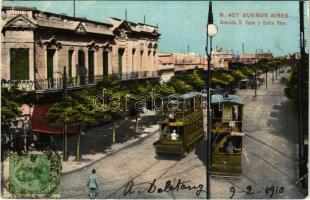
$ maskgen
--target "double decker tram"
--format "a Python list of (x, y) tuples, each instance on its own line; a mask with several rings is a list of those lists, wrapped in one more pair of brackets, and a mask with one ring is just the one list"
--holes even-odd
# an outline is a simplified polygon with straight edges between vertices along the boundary
[(184, 155), (184, 153), (191, 151), (195, 146), (198, 141), (204, 137), (203, 114), (201, 103), (201, 93), (197, 92), (191, 92), (186, 94), (178, 95), (173, 95), (173, 101), (169, 99), (168, 104), (172, 103), (176, 106), (172, 109), (166, 106), (162, 113), (163, 120), (160, 123), (160, 136), (159, 140), (154, 143), (155, 148), (157, 155), (170, 154)]
[(241, 162), (242, 144), (242, 140), (244, 135), (242, 125), (243, 104), (239, 96), (233, 95), (223, 94), (225, 95), (212, 95), (211, 108), (212, 112), (211, 115), (212, 119), (211, 138), (212, 149), (211, 150), (211, 170), (212, 174), (219, 175), (237, 175), (241, 174)]

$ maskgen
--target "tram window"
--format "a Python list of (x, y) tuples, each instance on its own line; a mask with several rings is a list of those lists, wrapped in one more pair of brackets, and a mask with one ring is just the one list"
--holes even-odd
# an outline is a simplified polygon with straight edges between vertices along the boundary
[(196, 106), (196, 99), (194, 98), (193, 97), (190, 101), (190, 108), (192, 112), (196, 110), (197, 109)]
[(223, 104), (222, 108), (223, 110), (223, 119), (224, 121), (228, 121), (232, 120), (232, 105), (228, 104)]
[(233, 117), (232, 118), (233, 121), (238, 121), (239, 118), (238, 113), (238, 105), (233, 105), (232, 114)]
[(220, 109), (220, 107), (217, 103), (216, 106), (215, 104), (213, 108), (214, 112), (214, 118), (219, 118), (217, 119), (222, 118), (222, 109)]
[(223, 134), (215, 134), (217, 135), (213, 135), (211, 141), (212, 147), (214, 152), (222, 152), (224, 153), (225, 151), (225, 146), (226, 148), (225, 144), (224, 147), (219, 145), (223, 140), (226, 136)]
[(169, 127), (169, 128), (164, 136), (165, 139), (168, 140), (173, 140), (172, 134), (175, 132), (177, 134), (176, 136), (177, 140), (182, 140), (184, 135), (184, 128), (182, 127)]
[(238, 137), (233, 137), (233, 143), (236, 148), (241, 149), (242, 147), (242, 137), (236, 136)]
[(238, 137), (231, 137), (227, 138), (227, 141), (224, 146), (225, 147), (224, 151), (225, 149), (225, 153), (229, 153), (229, 149), (228, 147), (230, 142), (232, 143), (232, 147), (231, 151), (232, 149), (234, 153), (239, 153), (241, 152), (242, 144), (242, 138), (237, 136)]
[(238, 121), (242, 121), (242, 106), (239, 106), (238, 109)]
[(191, 99), (189, 100), (187, 100), (186, 103), (186, 110), (184, 111), (191, 111), (192, 107)]

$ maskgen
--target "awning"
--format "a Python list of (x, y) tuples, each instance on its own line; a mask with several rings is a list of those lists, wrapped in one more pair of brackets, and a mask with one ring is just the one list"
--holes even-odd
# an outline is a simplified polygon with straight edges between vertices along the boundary
[[(44, 134), (63, 134), (63, 126), (59, 126), (53, 125), (49, 122), (47, 117), (46, 116), (47, 111), (48, 113), (48, 108), (52, 105), (48, 104), (50, 105), (35, 105), (34, 108), (32, 115), (31, 122), (32, 127), (32, 131)], [(76, 134), (78, 131), (78, 127), (76, 126), (68, 126), (68, 134)]]

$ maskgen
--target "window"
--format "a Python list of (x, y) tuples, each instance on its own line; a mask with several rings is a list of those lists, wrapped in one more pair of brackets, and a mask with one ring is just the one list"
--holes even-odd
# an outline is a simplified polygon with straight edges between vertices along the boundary
[(222, 118), (222, 110), (221, 105), (217, 104), (214, 104), (213, 107), (213, 118), (218, 119)]
[(231, 120), (238, 121), (239, 118), (238, 113), (238, 105), (233, 105), (233, 107), (232, 112), (234, 113), (232, 113), (233, 119)]
[(122, 73), (123, 61), (123, 57), (125, 49), (121, 48), (119, 48), (118, 53), (118, 72), (121, 79)]
[(134, 60), (135, 62), (134, 58), (135, 54), (135, 49), (132, 49), (132, 72), (136, 71), (135, 70), (135, 65), (134, 67), (135, 63)]
[(10, 50), (10, 79), (13, 80), (29, 80), (29, 49), (27, 48), (13, 48), (11, 49)]
[(142, 61), (143, 55), (143, 51), (140, 51), (140, 70), (142, 70)]
[[(150, 60), (151, 50), (148, 51), (148, 56), (147, 61), (148, 65), (151, 63)], [(148, 66), (148, 67), (149, 67), (150, 66)]]
[(103, 51), (103, 72), (104, 78), (107, 78), (108, 76), (109, 60), (108, 60), (109, 58), (109, 51), (105, 51), (107, 50)]
[(155, 60), (156, 55), (156, 51), (154, 51), (153, 54), (153, 65), (155, 65), (155, 62), (156, 58)]
[(78, 73), (77, 73), (80, 79), (80, 84), (83, 85), (85, 84), (85, 74), (86, 76), (85, 71), (86, 73), (85, 64), (85, 52), (83, 50), (79, 50), (78, 53), (78, 65), (77, 69)]
[(94, 51), (88, 51), (88, 73), (89, 83), (94, 83)]
[(73, 50), (69, 50), (68, 53), (68, 75), (71, 79), (72, 75), (72, 59), (74, 50), (73, 52)]
[(47, 49), (47, 78), (49, 79), (53, 79), (53, 73), (54, 63), (53, 63), (55, 51), (57, 50), (53, 49)]

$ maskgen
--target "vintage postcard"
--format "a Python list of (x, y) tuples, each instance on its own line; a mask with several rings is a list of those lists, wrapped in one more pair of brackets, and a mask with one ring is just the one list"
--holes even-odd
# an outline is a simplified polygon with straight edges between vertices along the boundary
[(5, 199), (303, 199), (308, 197), (308, 132), (309, 72), (309, 1), (172, 1), (36, 0), (32, 1), (2, 0), (1, 8), (1, 197)]

